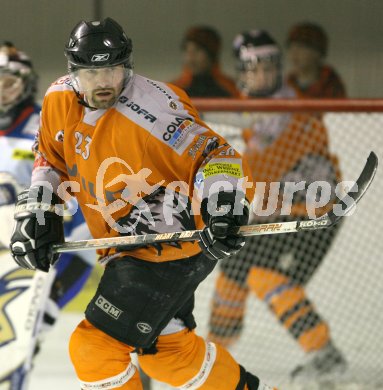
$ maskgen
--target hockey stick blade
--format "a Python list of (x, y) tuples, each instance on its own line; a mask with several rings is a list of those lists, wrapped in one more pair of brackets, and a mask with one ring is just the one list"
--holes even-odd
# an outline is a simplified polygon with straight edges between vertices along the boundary
[[(355, 183), (345, 196), (333, 205), (332, 210), (326, 214), (316, 219), (297, 221), (250, 225), (239, 227), (238, 233), (245, 236), (288, 233), (306, 230), (314, 230), (328, 228), (338, 223), (341, 219), (352, 211), (368, 189), (374, 178), (378, 167), (378, 157), (374, 152), (370, 152), (365, 165), (360, 175)], [(352, 202), (349, 204), (350, 198)]]
[[(378, 165), (378, 156), (373, 152), (371, 152), (367, 159), (367, 161), (360, 175), (355, 183), (345, 196), (333, 205), (332, 210), (320, 218), (312, 220), (299, 222), (298, 226), (298, 230), (307, 230), (315, 228), (315, 223), (318, 225), (316, 228), (326, 228), (334, 225), (340, 221), (345, 216), (349, 215), (350, 213), (356, 206), (366, 192), (375, 177)], [(351, 204), (346, 203), (348, 199), (352, 200)]]
[[(374, 178), (378, 164), (378, 159), (375, 153), (371, 152), (361, 173), (355, 184), (345, 196), (335, 204), (332, 211), (319, 218), (310, 220), (260, 224), (242, 226), (237, 228), (237, 233), (244, 236), (288, 233), (306, 230), (313, 230), (327, 228), (334, 225), (343, 217), (350, 213), (366, 192)], [(53, 252), (60, 253), (83, 250), (102, 249), (116, 247), (132, 247), (138, 245), (145, 245), (155, 243), (181, 241), (198, 241), (201, 230), (188, 230), (188, 231), (148, 234), (132, 236), (123, 236), (67, 242), (53, 246)], [(354, 202), (350, 205), (345, 201), (351, 198)], [(335, 205), (337, 212), (335, 214)]]

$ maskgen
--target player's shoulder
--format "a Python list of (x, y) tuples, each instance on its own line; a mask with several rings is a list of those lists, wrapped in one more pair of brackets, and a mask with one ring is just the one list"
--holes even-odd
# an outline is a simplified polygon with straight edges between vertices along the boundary
[(165, 123), (170, 123), (174, 117), (187, 118), (197, 116), (191, 107), (191, 103), (187, 101), (187, 96), (182, 96), (182, 93), (178, 94), (176, 89), (165, 83), (157, 81), (135, 74), (120, 95), (117, 107), (117, 111), (131, 120), (150, 131), (156, 127), (163, 127)]
[(174, 85), (160, 81), (155, 80), (138, 75), (135, 75), (134, 80), (135, 91), (140, 95), (146, 96), (152, 103), (153, 107), (160, 113), (167, 113), (171, 114), (178, 110), (186, 109), (187, 107), (191, 105), (190, 100), (186, 93), (180, 88)]
[(52, 83), (47, 90), (45, 96), (47, 96), (55, 92), (70, 93), (74, 94), (71, 81), (71, 80), (68, 74), (59, 78)]
[(192, 104), (188, 95), (180, 88), (172, 84), (148, 79), (143, 80), (150, 93), (150, 95), (154, 97), (158, 104), (158, 119), (154, 124), (150, 134), (178, 154), (181, 155), (192, 142), (196, 136), (211, 131), (200, 119), (198, 113)]
[(50, 86), (47, 91), (44, 97), (43, 102), (42, 114), (45, 118), (47, 114), (53, 110), (59, 116), (59, 112), (64, 113), (68, 111), (72, 104), (77, 98), (76, 94), (72, 87), (71, 81), (69, 76), (64, 76), (59, 78), (54, 82)]

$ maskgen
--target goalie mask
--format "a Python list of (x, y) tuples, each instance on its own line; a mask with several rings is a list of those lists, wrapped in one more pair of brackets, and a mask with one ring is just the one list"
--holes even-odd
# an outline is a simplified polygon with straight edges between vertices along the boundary
[(34, 72), (30, 58), (24, 53), (16, 49), (13, 44), (9, 42), (5, 42), (0, 48), (0, 114), (1, 122), (12, 122), (24, 106), (28, 103), (33, 103), (37, 87), (37, 76)]
[(237, 63), (238, 78), (237, 79), (238, 87), (246, 96), (255, 97), (269, 97), (281, 87), (282, 80), (281, 59), (281, 53), (280, 49), (274, 40), (266, 31), (260, 30), (251, 30), (236, 36), (233, 43), (233, 48)]
[[(80, 103), (92, 108), (107, 108), (113, 105), (121, 91), (132, 75), (132, 42), (126, 35), (121, 26), (111, 18), (107, 18), (102, 21), (94, 21), (88, 22), (82, 21), (76, 25), (72, 31), (68, 42), (65, 47), (65, 54), (68, 60), (68, 68), (74, 90), (80, 97)], [(85, 95), (86, 101), (79, 95)]]

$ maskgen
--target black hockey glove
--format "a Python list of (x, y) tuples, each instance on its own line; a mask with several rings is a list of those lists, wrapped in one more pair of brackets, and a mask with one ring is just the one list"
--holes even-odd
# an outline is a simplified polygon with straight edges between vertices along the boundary
[(63, 217), (55, 213), (55, 205), (61, 203), (59, 197), (50, 191), (47, 187), (39, 186), (35, 186), (20, 193), (17, 198), (14, 217), (16, 221), (16, 225), (11, 239), (10, 246), (13, 258), (20, 267), (33, 270), (37, 269), (48, 272), (51, 264), (54, 264), (58, 260), (59, 254), (53, 254), (51, 248), (52, 244), (64, 243)]
[(200, 234), (200, 239), (199, 244), (206, 256), (213, 260), (221, 260), (238, 252), (245, 245), (245, 238), (238, 235), (234, 227), (248, 224), (249, 212), (249, 205), (243, 193), (231, 192), (220, 192), (213, 197), (204, 200), (201, 207), (202, 217), (206, 225), (204, 229)]

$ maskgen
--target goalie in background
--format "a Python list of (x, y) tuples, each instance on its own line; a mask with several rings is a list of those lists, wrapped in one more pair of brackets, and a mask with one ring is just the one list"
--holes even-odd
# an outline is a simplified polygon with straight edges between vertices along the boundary
[[(32, 360), (46, 331), (52, 327), (64, 305), (76, 295), (84, 284), (95, 262), (95, 252), (91, 251), (64, 255), (49, 274), (39, 271), (27, 271), (16, 265), (10, 253), (9, 246), (13, 223), (14, 207), (17, 193), (30, 186), (34, 157), (32, 147), (39, 125), (40, 106), (36, 102), (37, 77), (29, 57), (24, 53), (16, 49), (12, 43), (6, 41), (0, 48), (0, 219), (1, 223), (0, 240), (0, 361), (0, 389), (18, 390), (27, 388), (28, 374), (31, 368)], [(91, 236), (80, 211), (71, 216), (66, 216), (65, 231), (66, 235), (70, 240), (87, 239)], [(71, 210), (76, 207), (76, 203), (70, 203)]]
[[(339, 224), (332, 228), (308, 232), (247, 237), (246, 246), (240, 253), (219, 262), (220, 273), (216, 283), (209, 326), (209, 339), (229, 347), (240, 335), (243, 327), (247, 297), (251, 291), (267, 305), (276, 318), (307, 355), (307, 361), (293, 370), (292, 377), (297, 380), (327, 378), (345, 369), (347, 363), (332, 341), (328, 323), (318, 312), (313, 302), (306, 294), (305, 287), (323, 261), (339, 229)], [(278, 114), (246, 113), (242, 120), (243, 155), (250, 166), (256, 186), (256, 199), (249, 223), (262, 223), (300, 220), (322, 215), (331, 207), (335, 198), (334, 188), (341, 179), (337, 158), (330, 153), (327, 132), (320, 118), (306, 114), (282, 113)], [(295, 91), (282, 83), (281, 56), (280, 48), (266, 31), (252, 30), (238, 35), (234, 41), (234, 50), (238, 68), (238, 85), (246, 98), (295, 98)], [(310, 216), (306, 207), (307, 186), (316, 181), (324, 181), (330, 184), (331, 194), (329, 202), (318, 207), (314, 198)], [(286, 183), (304, 181), (306, 186), (293, 194), (291, 210), (283, 210), (282, 196), (289, 188)], [(280, 189), (272, 190), (272, 182), (281, 183)]]

